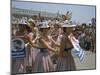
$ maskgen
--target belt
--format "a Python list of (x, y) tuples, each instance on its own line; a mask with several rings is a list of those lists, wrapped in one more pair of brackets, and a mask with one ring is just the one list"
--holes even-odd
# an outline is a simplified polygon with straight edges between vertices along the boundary
[(63, 57), (63, 56), (67, 56), (71, 55), (71, 49), (73, 48), (65, 48), (62, 52), (61, 51), (59, 55)]
[(72, 48), (64, 48), (65, 53), (66, 52), (71, 51)]
[(48, 52), (47, 48), (39, 48), (40, 50), (40, 52)]

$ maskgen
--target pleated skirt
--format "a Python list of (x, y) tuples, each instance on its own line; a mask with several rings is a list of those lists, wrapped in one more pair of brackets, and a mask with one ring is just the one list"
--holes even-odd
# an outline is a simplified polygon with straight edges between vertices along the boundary
[(76, 70), (75, 63), (73, 58), (72, 55), (67, 55), (69, 56), (62, 56), (64, 57), (59, 56), (57, 62), (56, 72), (57, 71), (72, 71)]
[(30, 46), (31, 47), (27, 47), (26, 58), (26, 62), (25, 60), (26, 66), (33, 66), (34, 65), (35, 59), (39, 51), (37, 48), (33, 48)]
[(39, 72), (37, 73), (41, 72), (39, 73), (44, 72), (50, 72), (54, 70), (54, 67), (49, 54), (48, 51), (44, 51), (46, 52), (39, 52), (36, 57), (35, 60), (33, 71), (34, 72)]
[(26, 47), (25, 50), (25, 57), (13, 58), (12, 57), (11, 64), (11, 73), (13, 74), (17, 74), (26, 73), (26, 66), (25, 62), (26, 56)]
[(23, 59), (12, 59), (12, 60), (11, 73), (14, 74), (26, 73), (25, 65), (24, 61), (24, 57)]

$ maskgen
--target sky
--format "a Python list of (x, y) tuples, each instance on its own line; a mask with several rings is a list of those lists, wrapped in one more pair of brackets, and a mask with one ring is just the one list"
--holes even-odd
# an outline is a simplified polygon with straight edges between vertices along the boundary
[(67, 10), (68, 11), (72, 12), (72, 19), (70, 20), (78, 22), (76, 21), (79, 21), (81, 23), (86, 23), (90, 22), (91, 18), (96, 18), (96, 14), (95, 16), (96, 12), (96, 7), (95, 6), (83, 5), (78, 5), (66, 4), (62, 4), (48, 3), (44, 3), (30, 2), (26, 1), (28, 2), (24, 1), (25, 2), (19, 1), (12, 1), (12, 7), (26, 9), (30, 9), (40, 11), (45, 11), (49, 12), (56, 13), (59, 11), (60, 14), (66, 14)]

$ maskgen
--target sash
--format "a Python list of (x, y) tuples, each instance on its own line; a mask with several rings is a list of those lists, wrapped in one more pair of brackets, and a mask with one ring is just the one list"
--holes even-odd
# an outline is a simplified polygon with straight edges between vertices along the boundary
[(79, 42), (74, 36), (72, 33), (71, 33), (68, 37), (71, 42), (73, 46), (74, 47), (73, 52), (80, 60), (80, 62), (82, 62), (84, 57), (84, 52), (82, 48), (80, 47)]

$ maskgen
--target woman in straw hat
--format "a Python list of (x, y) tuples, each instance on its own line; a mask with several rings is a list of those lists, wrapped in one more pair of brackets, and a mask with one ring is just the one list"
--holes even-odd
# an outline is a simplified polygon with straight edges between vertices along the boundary
[[(54, 28), (50, 31), (52, 31), (50, 36), (49, 37), (50, 40), (52, 38), (55, 42), (56, 40), (57, 45), (58, 44), (60, 40), (59, 41), (61, 34), (62, 36), (62, 28), (60, 23), (58, 22), (54, 24)], [(51, 53), (51, 58), (53, 62), (55, 68), (56, 70), (57, 57), (57, 53), (51, 52), (50, 55)], [(60, 48), (57, 46), (56, 46), (51, 40), (52, 44), (51, 46), (56, 49), (57, 49), (58, 52)], [(53, 29), (54, 29), (54, 30), (53, 31)], [(55, 71), (55, 70), (54, 69), (54, 71)]]
[[(39, 41), (38, 44), (40, 51), (37, 55), (35, 60), (33, 72), (46, 72), (53, 71), (54, 67), (53, 68), (53, 63), (52, 62), (49, 54), (49, 50), (55, 52), (56, 52), (55, 49), (50, 46), (51, 44), (49, 39), (48, 38), (47, 33), (49, 28), (48, 24), (43, 22), (43, 23), (40, 27), (40, 37), (38, 41)], [(31, 39), (30, 42), (32, 45)]]
[[(27, 25), (27, 21), (22, 19), (21, 19), (19, 23), (19, 29), (16, 33), (16, 35), (11, 38), (14, 39), (18, 38), (22, 39), (24, 41), (25, 45), (24, 44), (25, 50), (25, 57), (21, 58), (13, 58), (13, 55), (12, 58), (12, 73), (26, 73), (26, 68), (27, 62), (26, 61), (28, 60), (26, 60), (28, 56), (28, 50), (26, 45), (28, 42), (26, 35), (31, 36), (29, 35), (32, 31), (32, 29)], [(37, 47), (35, 45), (32, 46)]]
[[(71, 42), (68, 37), (70, 34), (71, 33), (72, 33), (74, 25), (69, 25), (65, 24), (67, 25), (63, 25), (63, 33), (62, 34), (58, 36), (58, 40), (55, 42), (51, 37), (51, 40), (55, 45), (59, 47), (58, 57), (56, 71), (69, 71), (76, 70), (76, 69), (73, 57), (72, 56), (71, 51), (73, 47), (72, 43)], [(57, 42), (58, 41), (60, 42)]]
[[(13, 55), (12, 57), (12, 73), (25, 73), (26, 72), (25, 67), (25, 63), (24, 60), (25, 62), (25, 57), (21, 58), (13, 58)], [(26, 27), (27, 28), (26, 24), (27, 25), (26, 21), (24, 20), (20, 20), (19, 25), (19, 29), (16, 33), (16, 35), (14, 35), (13, 34), (12, 39), (14, 39), (18, 38), (24, 41), (25, 44), (27, 42), (24, 37), (25, 34), (28, 34), (26, 33), (27, 31)], [(26, 50), (25, 51), (26, 53)], [(12, 52), (12, 54), (13, 54), (13, 53)]]

